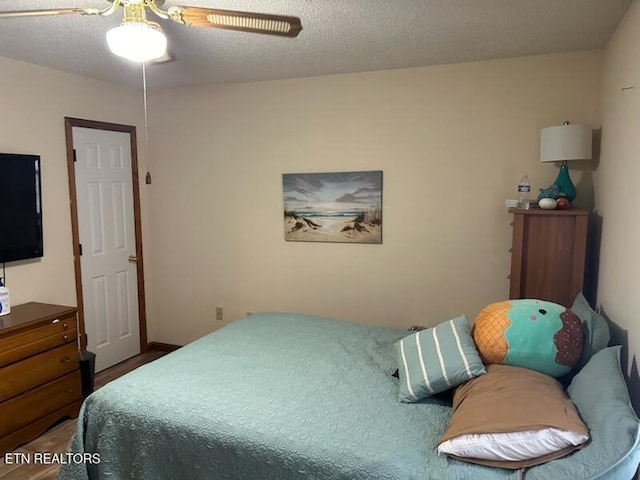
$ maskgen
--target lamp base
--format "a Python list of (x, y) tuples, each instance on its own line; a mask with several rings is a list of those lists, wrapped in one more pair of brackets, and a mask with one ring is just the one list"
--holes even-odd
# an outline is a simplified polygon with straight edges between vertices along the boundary
[(565, 160), (562, 165), (560, 169), (559, 173), (556, 179), (553, 184), (557, 186), (560, 192), (563, 193), (566, 198), (569, 202), (573, 202), (575, 199), (577, 194), (576, 189), (571, 180), (569, 174), (567, 161)]

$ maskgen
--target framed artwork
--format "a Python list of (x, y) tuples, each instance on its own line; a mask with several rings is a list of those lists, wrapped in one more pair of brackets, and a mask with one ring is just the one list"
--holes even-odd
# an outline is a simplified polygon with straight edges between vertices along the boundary
[(382, 244), (382, 171), (291, 174), (283, 174), (284, 219), (285, 241), (359, 243)]

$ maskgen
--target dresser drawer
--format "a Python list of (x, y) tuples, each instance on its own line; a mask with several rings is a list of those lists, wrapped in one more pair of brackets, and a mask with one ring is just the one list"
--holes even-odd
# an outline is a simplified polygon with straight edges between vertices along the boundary
[(72, 342), (59, 347), (11, 364), (0, 369), (0, 402), (43, 384), (78, 369), (79, 363), (77, 345)]
[(6, 401), (0, 404), (1, 415), (0, 416), (0, 437), (4, 436), (47, 415), (52, 412), (81, 399), (81, 383), (79, 370), (76, 371), (61, 378)]
[(24, 358), (63, 344), (72, 342), (77, 343), (77, 322), (75, 314), (71, 314), (60, 318), (56, 318), (49, 323), (29, 330), (11, 335), (4, 338), (0, 338), (0, 367)]

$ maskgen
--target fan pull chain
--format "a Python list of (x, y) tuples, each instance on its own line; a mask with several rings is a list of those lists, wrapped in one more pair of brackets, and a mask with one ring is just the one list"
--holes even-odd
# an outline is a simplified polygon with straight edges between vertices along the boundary
[(149, 150), (148, 131), (147, 99), (147, 93), (146, 70), (146, 62), (142, 62), (143, 84), (143, 94), (144, 116), (144, 129), (145, 147), (147, 163), (147, 171), (145, 177), (145, 182), (148, 186), (152, 183), (150, 169), (151, 171), (151, 158)]

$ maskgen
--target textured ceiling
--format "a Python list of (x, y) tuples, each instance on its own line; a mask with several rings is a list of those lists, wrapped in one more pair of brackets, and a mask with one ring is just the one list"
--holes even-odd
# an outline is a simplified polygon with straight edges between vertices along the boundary
[[(294, 39), (205, 28), (187, 27), (148, 15), (151, 20), (158, 21), (167, 34), (172, 61), (147, 67), (149, 87), (168, 87), (254, 81), (454, 63), (530, 55), (604, 48), (632, 0), (278, 0), (166, 0), (164, 8), (175, 4), (292, 15), (302, 18), (303, 31)], [(142, 83), (140, 66), (114, 56), (107, 49), (105, 38), (106, 31), (120, 23), (121, 12), (106, 17), (67, 16), (0, 19), (0, 56), (20, 60), (115, 83), (138, 86)], [(105, 7), (108, 2), (97, 0), (2, 0), (0, 10), (75, 7)]]

